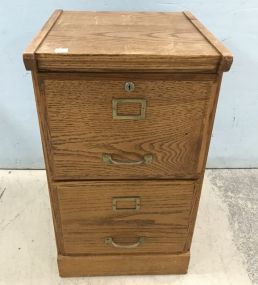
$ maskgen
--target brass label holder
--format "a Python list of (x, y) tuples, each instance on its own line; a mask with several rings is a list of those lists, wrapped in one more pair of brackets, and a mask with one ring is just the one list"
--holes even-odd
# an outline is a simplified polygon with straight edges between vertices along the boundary
[[(113, 211), (136, 211), (140, 209), (140, 197), (113, 197), (112, 200), (112, 207)], [(118, 207), (118, 202), (133, 202), (133, 205), (129, 207)]]
[[(145, 115), (146, 109), (147, 104), (145, 99), (131, 98), (117, 98), (112, 100), (112, 109), (113, 119), (120, 120), (141, 120), (145, 119)], [(140, 109), (140, 113), (136, 115), (119, 115), (117, 110), (118, 104), (126, 104), (129, 103), (134, 103), (139, 104), (141, 105)]]

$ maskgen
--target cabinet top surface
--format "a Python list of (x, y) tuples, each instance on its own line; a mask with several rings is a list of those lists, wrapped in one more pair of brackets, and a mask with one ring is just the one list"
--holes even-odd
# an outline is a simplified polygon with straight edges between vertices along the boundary
[(62, 60), (68, 57), (75, 60), (79, 58), (84, 59), (88, 62), (90, 58), (101, 58), (109, 57), (109, 60), (120, 58), (123, 60), (144, 61), (146, 58), (156, 60), (175, 60), (179, 59), (192, 60), (195, 64), (200, 58), (200, 62), (207, 61), (216, 65), (217, 61), (221, 59), (221, 50), (214, 43), (221, 45), (215, 38), (210, 39), (211, 33), (207, 36), (202, 29), (205, 29), (193, 15), (187, 12), (89, 12), (73, 12), (58, 10), (54, 13), (38, 35), (24, 53), (24, 58), (33, 51), (34, 57), (42, 61), (49, 59)]
[(215, 56), (219, 54), (214, 48), (198, 31), (186, 17), (183, 13), (125, 13), (103, 12), (63, 12), (36, 53), (55, 53), (56, 49), (61, 48), (68, 49), (68, 53), (75, 54), (96, 55), (100, 54), (113, 55), (147, 55), (172, 55), (176, 56), (193, 55), (208, 55)]

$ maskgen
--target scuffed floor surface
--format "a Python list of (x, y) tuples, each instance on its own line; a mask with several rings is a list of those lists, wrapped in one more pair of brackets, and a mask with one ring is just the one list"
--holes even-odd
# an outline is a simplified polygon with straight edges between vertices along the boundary
[(258, 241), (257, 237), (258, 229), (258, 170), (208, 170), (206, 173), (196, 228), (192, 246), (190, 267), (187, 275), (114, 277), (71, 278), (65, 279), (59, 278), (57, 270), (55, 243), (45, 173), (44, 171), (2, 171), (0, 173), (0, 285), (83, 285), (146, 285), (158, 284), (189, 285), (238, 285), (258, 284)]

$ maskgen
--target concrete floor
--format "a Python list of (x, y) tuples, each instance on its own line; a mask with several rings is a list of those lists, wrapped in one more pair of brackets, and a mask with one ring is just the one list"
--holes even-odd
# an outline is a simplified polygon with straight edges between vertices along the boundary
[(188, 274), (177, 276), (149, 276), (115, 277), (71, 278), (63, 279), (58, 276), (56, 261), (56, 254), (53, 230), (48, 196), (46, 179), (44, 171), (2, 171), (0, 173), (0, 285), (64, 285), (100, 285), (104, 284), (121, 285), (137, 284), (146, 285), (158, 284), (189, 285), (238, 285), (258, 284), (258, 241), (257, 237), (258, 229), (258, 170), (207, 170), (205, 179), (196, 228), (191, 251), (192, 255)]

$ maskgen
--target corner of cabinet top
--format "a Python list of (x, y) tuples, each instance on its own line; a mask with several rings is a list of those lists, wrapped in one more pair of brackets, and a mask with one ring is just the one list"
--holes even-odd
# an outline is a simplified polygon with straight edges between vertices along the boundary
[(24, 63), (27, 70), (46, 71), (98, 71), (117, 70), (136, 71), (153, 70), (162, 72), (219, 73), (229, 70), (233, 61), (233, 57), (229, 50), (218, 40), (189, 12), (106, 12), (70, 11), (56, 10), (26, 49), (23, 54)]
[(32, 40), (26, 48), (23, 53), (23, 59), (26, 70), (34, 70), (37, 65), (35, 55), (36, 51), (39, 47), (43, 43), (45, 38), (57, 20), (61, 15), (64, 11), (60, 9), (56, 10), (55, 10), (47, 21), (42, 28), (38, 33)]

